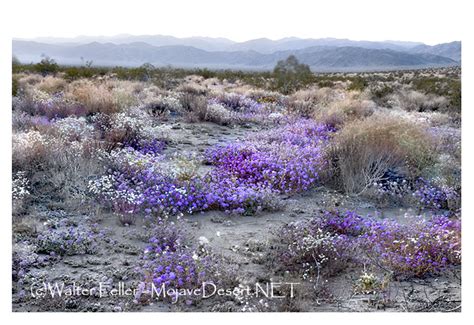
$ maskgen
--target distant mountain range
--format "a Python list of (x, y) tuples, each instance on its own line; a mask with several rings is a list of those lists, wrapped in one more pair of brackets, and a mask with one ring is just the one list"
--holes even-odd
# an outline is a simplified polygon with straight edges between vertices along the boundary
[(45, 55), (55, 59), (60, 64), (80, 65), (92, 60), (94, 65), (107, 66), (137, 66), (148, 63), (158, 66), (169, 66), (193, 68), (200, 67), (227, 69), (265, 70), (272, 69), (277, 62), (293, 54), (302, 62), (307, 64), (315, 71), (357, 71), (448, 66), (459, 65), (461, 61), (461, 42), (453, 42), (431, 46), (417, 42), (405, 42), (391, 41), (377, 42), (330, 38), (318, 39), (302, 39), (293, 37), (276, 40), (262, 38), (243, 42), (236, 42), (223, 38), (194, 37), (186, 38), (158, 35), (142, 36), (119, 35), (111, 37), (90, 37), (82, 36), (70, 39), (62, 38), (40, 38), (32, 40), (13, 40), (13, 54), (23, 63), (37, 62)]

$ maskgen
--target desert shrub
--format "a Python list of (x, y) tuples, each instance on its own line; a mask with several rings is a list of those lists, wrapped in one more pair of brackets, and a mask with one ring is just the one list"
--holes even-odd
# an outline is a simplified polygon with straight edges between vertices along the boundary
[(51, 139), (43, 135), (37, 131), (30, 131), (26, 132), (21, 132), (13, 135), (12, 148), (12, 167), (14, 171), (23, 170), (28, 172), (39, 169), (44, 168), (45, 163), (50, 159), (49, 155), (52, 144), (51, 143)]
[(114, 101), (118, 107), (119, 110), (122, 111), (126, 109), (137, 105), (138, 104), (138, 100), (136, 96), (127, 89), (122, 89), (118, 88), (120, 89), (115, 89), (112, 91), (112, 95), (114, 99)]
[(68, 88), (68, 92), (66, 96), (83, 105), (87, 110), (89, 114), (99, 113), (110, 114), (119, 112), (121, 107), (114, 96), (112, 91), (106, 84), (102, 83), (98, 84), (88, 80), (79, 80), (71, 83)]
[(285, 60), (278, 61), (273, 71), (274, 81), (273, 88), (279, 91), (284, 94), (288, 94), (292, 92), (302, 88), (308, 85), (314, 81), (314, 75), (311, 71), (309, 66), (305, 64), (299, 63), (295, 56), (291, 55)]
[(288, 113), (306, 117), (311, 117), (324, 124), (329, 124), (333, 126), (338, 126), (348, 121), (364, 118), (372, 114), (375, 108), (375, 103), (371, 101), (365, 93), (353, 92), (347, 92), (342, 90), (326, 88), (311, 88), (297, 91), (289, 97), (288, 108)]
[(41, 75), (32, 73), (31, 74), (27, 74), (21, 73), (22, 74), (18, 74), (14, 75), (17, 76), (19, 84), (20, 89), (24, 90), (25, 89), (30, 86), (33, 86), (39, 83), (40, 83), (43, 78)]
[(431, 185), (450, 195), (445, 196), (449, 198), (446, 205), (447, 205), (449, 209), (456, 209), (460, 208), (461, 180), (461, 135), (459, 130), (457, 129), (442, 127), (433, 128), (433, 132), (440, 137), (439, 147), (437, 148), (440, 153), (433, 167), (425, 171), (424, 175), (426, 179), (430, 180)]
[(33, 70), (38, 73), (39, 73), (44, 76), (51, 74), (55, 74), (59, 71), (59, 67), (55, 60), (48, 57), (44, 57), (40, 62), (34, 65), (33, 66)]
[(143, 108), (150, 113), (150, 115), (158, 117), (163, 117), (167, 115), (175, 115), (173, 116), (179, 115), (183, 113), (183, 107), (180, 100), (178, 95), (172, 94), (166, 96), (159, 94), (158, 96), (154, 96), (149, 99), (146, 99)]
[(461, 93), (461, 81), (459, 80), (454, 80), (449, 82), (449, 88), (447, 96), (450, 100), (450, 102), (451, 106), (456, 113), (460, 113), (461, 111), (462, 98)]
[(43, 164), (46, 167), (32, 175), (32, 182), (36, 183), (32, 194), (41, 200), (47, 197), (52, 198), (59, 203), (63, 203), (66, 208), (76, 211), (84, 206), (90, 198), (87, 188), (89, 180), (101, 171), (101, 162), (93, 158), (97, 156), (95, 144), (88, 141), (79, 142), (75, 141), (69, 143), (63, 140), (57, 139), (54, 146), (49, 153), (49, 159)]
[(64, 76), (67, 80), (71, 81), (75, 80), (82, 79), (92, 78), (96, 76), (103, 76), (107, 73), (106, 69), (93, 68), (89, 66), (72, 66), (68, 67), (63, 67)]
[(31, 115), (37, 115), (46, 117), (49, 120), (57, 118), (62, 118), (74, 115), (75, 116), (83, 116), (87, 113), (85, 107), (65, 97), (63, 93), (61, 92), (51, 95), (39, 90), (30, 88), (25, 91), (24, 96), (14, 98), (12, 109), (15, 111), (21, 111)]
[(402, 173), (411, 177), (419, 175), (421, 171), (435, 162), (433, 139), (421, 126), (406, 120), (397, 119), (392, 117), (376, 114), (365, 119), (347, 124), (335, 137), (331, 152), (334, 165), (336, 182), (348, 193), (361, 193), (367, 190), (371, 185), (380, 181), (388, 170), (398, 170)]
[(63, 79), (59, 77), (49, 76), (47, 76), (42, 79), (40, 83), (35, 86), (38, 90), (51, 94), (53, 94), (62, 91), (66, 88), (67, 82)]
[(186, 119), (192, 122), (202, 121), (206, 121), (207, 109), (207, 100), (205, 96), (199, 95), (193, 92), (185, 92), (181, 94), (180, 101), (181, 105), (186, 113)]
[(14, 74), (12, 77), (12, 96), (14, 97), (18, 95), (19, 89), (19, 83), (18, 79)]
[[(42, 200), (48, 197), (64, 203), (70, 208), (75, 208), (87, 201), (87, 184), (91, 176), (98, 172), (100, 165), (99, 161), (92, 159), (95, 150), (93, 142), (86, 141), (80, 142), (76, 140), (87, 140), (87, 133), (91, 129), (87, 127), (81, 130), (83, 121), (79, 120), (79, 128), (76, 123), (53, 126), (48, 135), (32, 130), (25, 132), (14, 133), (13, 137), (12, 158), (12, 165), (13, 171), (23, 171), (31, 184), (30, 190), (31, 194), (30, 198), (34, 200)], [(66, 130), (71, 130), (72, 127), (76, 135)], [(61, 135), (61, 129), (68, 133)]]
[[(47, 125), (50, 124), (49, 119), (43, 116), (32, 116), (22, 111), (14, 109), (12, 113), (12, 129), (15, 131), (26, 131), (32, 128), (39, 124), (43, 124)], [(14, 102), (13, 106), (17, 105)]]
[(448, 98), (451, 106), (455, 112), (459, 112), (461, 107), (461, 82), (459, 77), (451, 78), (429, 77), (424, 77), (422, 78), (416, 78), (412, 80), (412, 84), (413, 88), (424, 93)]
[(289, 113), (299, 115), (305, 117), (311, 117), (316, 109), (319, 107), (324, 107), (328, 105), (332, 102), (338, 99), (341, 94), (334, 90), (330, 88), (313, 88), (309, 89), (305, 89), (299, 90), (292, 94), (289, 98), (288, 105), (288, 109)]
[(379, 100), (380, 101), (384, 99), (387, 96), (393, 93), (394, 89), (390, 86), (386, 84), (381, 84), (383, 85), (378, 85), (371, 88), (370, 90), (372, 95), (375, 100)]
[(409, 90), (402, 90), (392, 95), (389, 101), (391, 106), (399, 107), (408, 111), (416, 111), (420, 112), (429, 111), (445, 110), (448, 104), (448, 100), (443, 97), (431, 94), (426, 95), (426, 94), (417, 91)]
[(340, 127), (342, 125), (351, 121), (362, 119), (371, 115), (372, 115), (375, 110), (375, 103), (370, 100), (359, 98), (356, 96), (350, 96), (349, 98), (334, 101), (326, 106), (315, 108), (312, 115), (314, 119), (322, 123), (336, 127)]
[(210, 103), (207, 107), (207, 108), (206, 114), (204, 120), (216, 123), (217, 124), (224, 125), (228, 125), (232, 123), (232, 113), (222, 105), (217, 103)]
[(248, 96), (235, 93), (216, 93), (215, 97), (211, 97), (208, 101), (207, 110), (204, 119), (219, 124), (224, 125), (248, 123), (258, 123), (263, 124), (275, 122), (277, 115), (275, 114), (281, 114), (282, 108), (274, 103), (262, 103)]
[(351, 79), (351, 82), (348, 88), (348, 90), (362, 91), (368, 86), (368, 82), (363, 78), (361, 77), (355, 77)]
[(120, 113), (110, 114), (96, 114), (92, 119), (95, 129), (98, 131), (100, 139), (106, 143), (108, 147), (112, 149), (118, 147), (122, 147), (128, 144), (133, 146), (140, 145), (141, 141), (146, 139), (151, 140), (147, 132), (152, 126), (149, 116), (145, 111), (137, 108), (133, 108)]

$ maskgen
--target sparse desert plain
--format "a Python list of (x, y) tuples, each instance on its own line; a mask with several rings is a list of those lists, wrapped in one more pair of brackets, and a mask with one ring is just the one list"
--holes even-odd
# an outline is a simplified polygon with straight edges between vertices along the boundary
[(461, 311), (461, 67), (379, 72), (339, 73), (313, 73), (293, 57), (279, 63), (273, 72), (247, 72), (156, 68), (148, 64), (137, 68), (63, 67), (48, 59), (33, 65), (13, 64), (12, 124), (13, 206), (13, 311), (201, 311), (342, 312), (365, 311)]

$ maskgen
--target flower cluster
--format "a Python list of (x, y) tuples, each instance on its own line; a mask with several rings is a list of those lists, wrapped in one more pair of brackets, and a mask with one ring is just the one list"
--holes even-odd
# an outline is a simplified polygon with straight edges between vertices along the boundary
[(372, 184), (372, 190), (374, 190), (376, 197), (380, 200), (388, 200), (398, 202), (396, 201), (401, 201), (408, 196), (413, 192), (413, 187), (412, 182), (401, 176), (391, 170), (387, 170), (384, 174), (380, 180)]
[(53, 225), (48, 227), (45, 231), (38, 236), (35, 243), (37, 248), (35, 252), (45, 254), (62, 256), (67, 255), (92, 254), (97, 251), (97, 242), (100, 235), (86, 226), (81, 226)]
[(29, 181), (26, 177), (26, 173), (22, 171), (19, 171), (13, 175), (12, 186), (12, 196), (13, 200), (21, 200), (26, 198), (30, 193), (28, 188), (29, 186)]
[(401, 177), (386, 177), (385, 174), (382, 180), (373, 184), (371, 188), (379, 200), (404, 201), (417, 205), (423, 208), (436, 209), (452, 209), (459, 205), (451, 204), (455, 207), (450, 206), (450, 202), (458, 202), (460, 199), (460, 193), (455, 189), (447, 185), (438, 186), (433, 181), (421, 177), (411, 180)]
[(94, 127), (90, 124), (89, 125), (84, 117), (68, 117), (55, 121), (54, 125), (58, 133), (59, 137), (71, 141), (79, 141), (87, 137), (91, 137), (94, 131)]
[(89, 183), (89, 191), (98, 196), (113, 207), (114, 212), (121, 214), (139, 213), (152, 214), (176, 214), (180, 212), (192, 213), (206, 208), (200, 179), (181, 180), (172, 176), (162, 163), (164, 157), (153, 153), (143, 153), (130, 147), (114, 151), (107, 156), (110, 169), (108, 174)]
[(344, 243), (345, 236), (334, 233), (324, 229), (320, 219), (315, 219), (294, 222), (286, 225), (279, 230), (278, 237), (284, 245), (277, 253), (280, 260), (292, 271), (302, 272), (303, 278), (312, 281), (316, 275), (316, 282), (322, 273), (332, 274), (346, 265), (349, 258), (348, 252), (350, 247)]
[(164, 150), (166, 145), (165, 141), (158, 139), (155, 138), (150, 140), (148, 139), (143, 139), (139, 140), (137, 139), (133, 139), (125, 143), (125, 147), (130, 147), (134, 149), (143, 154), (148, 154), (155, 155), (160, 154)]
[(413, 196), (418, 200), (420, 205), (423, 207), (438, 209), (448, 209), (449, 207), (448, 203), (452, 200), (457, 200), (460, 194), (452, 188), (446, 186), (444, 187), (439, 187), (433, 184), (429, 181), (420, 177), (416, 182), (416, 189), (413, 193)]
[(209, 99), (207, 111), (208, 119), (222, 124), (243, 123), (251, 122), (264, 124), (268, 122), (274, 123), (284, 117), (280, 114), (284, 108), (273, 103), (268, 103), (264, 101), (258, 101), (244, 95), (233, 93), (223, 93)]
[(344, 235), (353, 236), (358, 236), (365, 232), (367, 229), (364, 218), (359, 215), (353, 211), (348, 210), (344, 212), (334, 211), (323, 211), (322, 222), (321, 227), (324, 227), (324, 229), (333, 233)]
[(137, 108), (131, 108), (126, 111), (120, 113), (108, 114), (101, 113), (94, 115), (91, 119), (95, 128), (98, 132), (103, 140), (112, 144), (117, 144), (122, 147), (128, 143), (137, 143), (143, 139), (152, 140), (154, 139), (149, 137), (150, 133), (149, 131), (152, 127), (150, 117), (146, 112)]
[(287, 126), (276, 130), (274, 134), (261, 135), (262, 139), (267, 137), (268, 141), (254, 139), (247, 142), (212, 148), (206, 154), (207, 160), (214, 164), (214, 169), (202, 176), (197, 174), (196, 158), (176, 157), (170, 162), (176, 167), (171, 169), (164, 161), (165, 156), (159, 154), (161, 146), (143, 146), (135, 144), (123, 149), (112, 151), (108, 156), (109, 174), (90, 183), (90, 191), (109, 202), (116, 213), (176, 214), (181, 212), (190, 213), (212, 209), (219, 209), (228, 212), (243, 214), (252, 214), (265, 209), (276, 209), (275, 196), (279, 193), (291, 193), (307, 189), (316, 183), (319, 171), (323, 164), (321, 147), (327, 139), (329, 130), (323, 126), (306, 121), (294, 126)]
[(319, 174), (325, 163), (322, 151), (322, 147), (329, 136), (331, 130), (325, 126), (309, 121), (301, 121), (267, 132), (263, 132), (255, 136), (247, 142), (237, 143), (211, 148), (207, 153), (207, 160), (216, 166), (218, 172), (238, 179), (241, 183), (252, 184), (280, 193), (292, 193), (307, 190), (317, 182)]
[(399, 274), (422, 276), (427, 273), (434, 273), (449, 265), (460, 263), (461, 253), (460, 241), (461, 227), (459, 220), (451, 219), (447, 216), (433, 216), (427, 219), (416, 216), (414, 222), (408, 223), (402, 223), (392, 220), (377, 220), (373, 218), (360, 216), (351, 211), (345, 212), (326, 212), (322, 222), (325, 230), (346, 234), (355, 242), (363, 248), (372, 261), (380, 264)]
[(403, 224), (393, 221), (372, 221), (366, 233), (361, 236), (361, 243), (366, 250), (381, 264), (399, 274), (411, 275), (420, 277), (428, 273), (435, 273), (448, 266), (460, 264), (461, 258), (461, 235), (460, 222), (457, 220), (452, 220), (444, 216), (435, 216), (427, 220), (421, 218), (416, 222), (412, 224)]
[[(205, 282), (215, 282), (220, 281), (219, 274), (220, 263), (207, 249), (203, 248), (195, 250), (185, 245), (183, 241), (183, 234), (177, 224), (169, 221), (164, 221), (160, 219), (157, 226), (154, 229), (148, 245), (145, 249), (143, 255), (141, 269), (146, 283), (152, 283), (157, 287), (164, 285), (168, 288), (174, 289), (175, 294), (179, 294), (179, 290), (186, 289), (194, 289), (200, 287)], [(186, 302), (191, 302), (192, 297), (188, 296)], [(178, 297), (171, 297), (171, 299), (177, 301)]]
[(207, 175), (206, 180), (208, 187), (207, 193), (205, 197), (206, 201), (206, 208), (213, 209), (223, 210), (228, 213), (233, 213), (247, 215), (252, 215), (263, 210), (276, 210), (279, 206), (276, 199), (277, 193), (269, 188), (262, 184), (249, 182), (234, 176), (228, 173), (224, 173), (218, 170)]
[(52, 142), (50, 137), (42, 134), (41, 132), (31, 130), (26, 132), (16, 133), (13, 135), (12, 142), (12, 166), (14, 170), (23, 170), (36, 169), (41, 166), (41, 162), (49, 159), (49, 153), (53, 147)]
[[(288, 224), (280, 230), (279, 236), (287, 246), (280, 256), (287, 264), (297, 266), (303, 264), (305, 272), (311, 267), (317, 269), (334, 261), (343, 259), (366, 264), (371, 263), (390, 270), (396, 274), (420, 277), (428, 273), (435, 273), (450, 265), (460, 264), (461, 255), (460, 226), (460, 221), (443, 216), (436, 216), (426, 219), (422, 217), (415, 217), (415, 222), (407, 224), (391, 220), (378, 220), (369, 216), (363, 217), (351, 211), (342, 212), (332, 211), (310, 220)], [(357, 260), (351, 257), (354, 250), (362, 250), (369, 259)]]

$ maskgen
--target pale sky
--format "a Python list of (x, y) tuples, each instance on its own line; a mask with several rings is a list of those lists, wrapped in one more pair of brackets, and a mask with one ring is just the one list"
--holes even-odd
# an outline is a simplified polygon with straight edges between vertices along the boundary
[(334, 0), (295, 0), (277, 1), (251, 0), (229, 1), (196, 0), (192, 1), (176, 0), (161, 1), (153, 0), (106, 1), (102, 0), (82, 0), (78, 1), (54, 0), (29, 1), (16, 0), (9, 4), (15, 15), (9, 15), (12, 37), (22, 38), (43, 37), (72, 37), (80, 35), (94, 36), (103, 35), (109, 36), (124, 33), (136, 35), (149, 34), (160, 34), (180, 37), (195, 36), (224, 37), (237, 41), (241, 41), (263, 37), (274, 39), (292, 36), (304, 38), (318, 38), (329, 37), (376, 41), (388, 40), (421, 41), (430, 44), (461, 40), (466, 33), (462, 25), (467, 10), (460, 7), (463, 1), (459, 0), (440, 1), (400, 0), (393, 1), (373, 0), (354, 0), (350, 1)]

